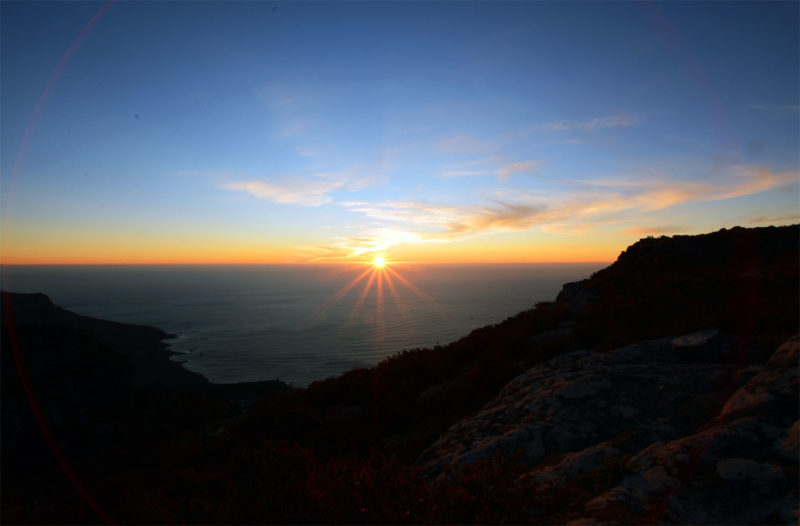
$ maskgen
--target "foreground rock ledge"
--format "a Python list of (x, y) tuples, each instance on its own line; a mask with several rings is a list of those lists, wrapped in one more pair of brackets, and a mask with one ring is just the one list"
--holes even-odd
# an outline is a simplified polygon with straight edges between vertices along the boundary
[[(794, 523), (798, 522), (798, 336), (792, 338), (778, 349), (766, 364), (745, 364), (736, 359), (743, 354), (740, 339), (709, 330), (678, 337), (653, 340), (606, 352), (576, 351), (545, 362), (512, 380), (494, 400), (473, 416), (458, 422), (421, 455), (418, 461), (431, 479), (441, 475), (445, 465), (457, 468), (502, 451), (509, 456), (517, 455), (532, 469), (516, 481), (520, 487), (536, 491), (569, 486), (578, 477), (614, 465), (618, 474), (603, 490), (585, 503), (579, 522), (639, 523), (644, 521), (688, 523)], [(537, 510), (530, 510), (532, 520)]]

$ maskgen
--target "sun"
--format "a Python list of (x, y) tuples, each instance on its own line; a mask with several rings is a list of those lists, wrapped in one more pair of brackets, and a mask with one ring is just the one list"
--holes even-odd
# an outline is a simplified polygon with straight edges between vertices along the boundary
[(385, 267), (387, 263), (386, 259), (382, 256), (379, 256), (375, 257), (372, 263), (373, 267), (377, 269), (381, 269)]

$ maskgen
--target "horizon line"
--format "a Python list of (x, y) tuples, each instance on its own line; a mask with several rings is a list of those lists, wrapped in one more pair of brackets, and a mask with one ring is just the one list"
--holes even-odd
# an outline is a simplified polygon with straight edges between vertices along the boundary
[[(16, 262), (6, 263), (0, 262), (0, 267), (25, 266), (287, 266), (291, 265), (296, 266), (330, 265), (343, 266), (369, 266), (371, 262), (351, 261), (312, 261), (308, 262)], [(516, 265), (539, 264), (604, 264), (613, 263), (615, 260), (549, 260), (527, 261), (427, 261), (423, 260), (415, 261), (391, 261), (390, 265)]]

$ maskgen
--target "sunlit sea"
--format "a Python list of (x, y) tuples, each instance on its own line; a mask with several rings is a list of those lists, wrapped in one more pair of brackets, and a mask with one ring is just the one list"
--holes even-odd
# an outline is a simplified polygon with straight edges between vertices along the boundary
[(369, 268), (336, 265), (104, 266), (6, 266), (2, 287), (13, 292), (44, 292), (58, 305), (79, 314), (121, 322), (154, 326), (177, 336), (168, 341), (174, 359), (213, 382), (222, 383), (279, 379), (298, 387), (358, 367), (371, 366), (401, 350), (447, 343), (467, 335), (475, 328), (499, 322), (542, 301), (552, 301), (564, 283), (588, 277), (605, 264), (435, 265), (396, 265), (370, 280)]

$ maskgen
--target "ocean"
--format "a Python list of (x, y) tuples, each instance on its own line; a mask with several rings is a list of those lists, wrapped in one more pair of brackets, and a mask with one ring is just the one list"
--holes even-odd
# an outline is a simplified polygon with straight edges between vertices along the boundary
[(168, 340), (174, 359), (213, 382), (224, 383), (278, 379), (298, 387), (360, 367), (368, 367), (401, 350), (445, 344), (469, 334), (473, 329), (501, 321), (542, 301), (552, 301), (564, 283), (586, 278), (606, 264), (394, 265), (371, 278), (371, 268), (336, 265), (253, 265), (9, 266), (4, 268), (2, 288), (15, 292), (43, 292), (57, 305), (83, 315), (115, 321), (155, 326), (177, 337)]

